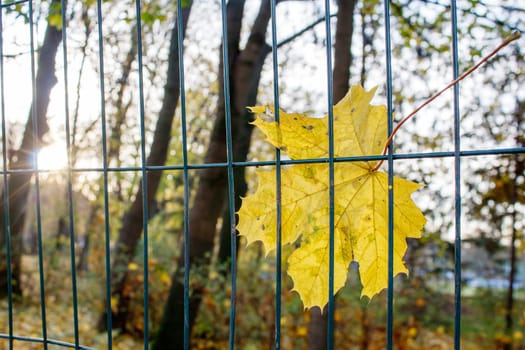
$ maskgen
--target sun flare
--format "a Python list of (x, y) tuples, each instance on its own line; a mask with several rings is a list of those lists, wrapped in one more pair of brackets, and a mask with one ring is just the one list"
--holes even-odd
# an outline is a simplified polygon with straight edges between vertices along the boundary
[(68, 164), (67, 151), (67, 147), (63, 144), (57, 143), (53, 143), (46, 146), (41, 149), (38, 154), (38, 165), (39, 169), (45, 170), (49, 170), (53, 171), (62, 170), (66, 169)]

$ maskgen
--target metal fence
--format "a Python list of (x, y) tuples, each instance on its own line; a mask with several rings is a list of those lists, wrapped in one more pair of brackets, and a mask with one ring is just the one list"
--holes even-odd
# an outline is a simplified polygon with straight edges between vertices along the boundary
[[(277, 171), (277, 207), (280, 211), (280, 168), (291, 161), (283, 163), (278, 149), (273, 162), (234, 162), (232, 143), (231, 105), (227, 102), (225, 107), (226, 119), (227, 159), (225, 163), (189, 164), (187, 152), (185, 71), (183, 38), (182, 1), (177, 3), (178, 42), (183, 163), (178, 165), (156, 166), (147, 165), (146, 130), (144, 123), (144, 91), (141, 30), (143, 18), (136, 15), (139, 105), (140, 121), (140, 155), (141, 163), (140, 167), (110, 168), (107, 161), (107, 151), (104, 69), (103, 21), (102, 0), (96, 0), (96, 15), (99, 45), (100, 121), (103, 168), (82, 169), (103, 174), (102, 184), (105, 230), (104, 237), (105, 246), (106, 304), (108, 329), (107, 334), (108, 347), (112, 348), (111, 289), (111, 261), (108, 177), (114, 172), (129, 170), (141, 172), (141, 188), (148, 188), (148, 171), (182, 171), (184, 181), (184, 242), (190, 242), (191, 227), (189, 227), (190, 173), (193, 169), (222, 168), (227, 169), (232, 258), (231, 279), (231, 296), (229, 349), (235, 348), (236, 316), (236, 251), (234, 169), (239, 167), (274, 166)], [(73, 316), (70, 326), (74, 328), (75, 342), (71, 343), (48, 337), (48, 324), (44, 291), (44, 274), (39, 189), (39, 169), (37, 158), (33, 156), (33, 167), (29, 169), (11, 169), (8, 164), (8, 132), (4, 115), (6, 83), (4, 76), (3, 34), (0, 32), (0, 94), (1, 98), (3, 166), (2, 171), (4, 193), (9, 193), (8, 180), (12, 174), (25, 173), (35, 177), (33, 184), (36, 196), (39, 283), (41, 306), (40, 315), (42, 324), (41, 335), (16, 334), (13, 325), (16, 314), (15, 300), (11, 278), (11, 228), (9, 212), (9, 195), (3, 197), (4, 205), (6, 252), (8, 272), (7, 290), (8, 308), (8, 332), (0, 334), (0, 339), (5, 339), (8, 349), (28, 347), (30, 343), (39, 344), (46, 349), (52, 346), (81, 349), (88, 349), (79, 342), (79, 302), (77, 298), (77, 288), (75, 238), (74, 196), (71, 177), (76, 170), (69, 165), (66, 172), (68, 187), (69, 239), (71, 284), (70, 288), (73, 300)], [(394, 154), (392, 147), (386, 156), (367, 157), (359, 160), (373, 160), (383, 159), (387, 162), (389, 185), (393, 184), (394, 160), (436, 157), (448, 157), (454, 160), (454, 221), (455, 240), (454, 245), (454, 298), (455, 302), (454, 325), (454, 349), (461, 349), (462, 291), (461, 256), (462, 182), (461, 166), (463, 157), (525, 153), (525, 149), (519, 147), (513, 148), (463, 151), (461, 147), (459, 85), (454, 88), (453, 108), (454, 118), (454, 150), (449, 152)], [(332, 29), (332, 16), (325, 16), (324, 21), (326, 36), (326, 89), (328, 97), (325, 103), (329, 118), (329, 158), (316, 161), (328, 162), (330, 171), (330, 183), (334, 181), (334, 164), (338, 162), (353, 161), (334, 158), (333, 132)], [(393, 348), (394, 300), (394, 279), (393, 260), (394, 238), (393, 209), (389, 209), (388, 278), (386, 333), (388, 350)], [(392, 131), (393, 96), (392, 91), (391, 3), (385, 0), (383, 8), (386, 55), (384, 62), (389, 122), (388, 131)], [(61, 13), (63, 64), (67, 147), (69, 156), (70, 143), (70, 108), (68, 104), (68, 78), (69, 70), (67, 56), (68, 25), (65, 0), (61, 0)], [(282, 256), (280, 230), (278, 229), (275, 272), (275, 349), (281, 348), (281, 332)], [(271, 3), (271, 35), (274, 102), (276, 109), (276, 120), (279, 121), (279, 69), (277, 41), (276, 4), (274, 0)], [(25, 5), (29, 7), (27, 28), (31, 34), (33, 91), (25, 95), (35, 97), (35, 39), (33, 35), (33, 1), (20, 0), (16, 1), (1, 1), (0, 26), (7, 10), (13, 10), (16, 5)], [(185, 317), (184, 344), (189, 349), (190, 337), (188, 322), (190, 308), (189, 302), (190, 284), (190, 245), (185, 243), (185, 256), (184, 277), (185, 289), (184, 312)], [(334, 259), (333, 252), (330, 257), (328, 316), (328, 328), (327, 349), (334, 349), (334, 312), (333, 279)], [(459, 76), (457, 27), (458, 23), (456, 1), (450, 2), (453, 73), (452, 80)], [(144, 349), (148, 349), (148, 342), (150, 338), (148, 268), (144, 268), (143, 279), (144, 299)], [(147, 196), (144, 190), (142, 196), (143, 220), (142, 257), (144, 266), (148, 267), (148, 217)], [(334, 250), (334, 190), (333, 185), (330, 189), (330, 250)], [(221, 0), (222, 36), (227, 41), (226, 0)], [(230, 82), (225, 78), (222, 82), (226, 101), (230, 101)], [(227, 43), (222, 46), (222, 60), (227, 63), (229, 55)], [(333, 4), (329, 1), (324, 1), (324, 13), (331, 14)], [(230, 77), (230, 66), (223, 64), (223, 77)], [(393, 207), (393, 192), (390, 188), (388, 198), (389, 208)], [(135, 11), (141, 13), (142, 2), (134, 1)], [(38, 121), (33, 119), (33, 132), (38, 133)]]

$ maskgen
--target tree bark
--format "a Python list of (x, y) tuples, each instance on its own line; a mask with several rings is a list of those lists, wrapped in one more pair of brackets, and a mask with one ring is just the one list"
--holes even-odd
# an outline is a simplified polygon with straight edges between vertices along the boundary
[[(17, 295), (22, 295), (21, 281), (22, 233), (25, 219), (31, 180), (33, 173), (30, 169), (33, 165), (33, 160), (37, 153), (39, 144), (43, 142), (43, 136), (48, 132), (47, 113), (51, 91), (57, 82), (55, 71), (56, 53), (62, 37), (62, 30), (48, 24), (38, 58), (38, 68), (35, 81), (36, 93), (26, 124), (22, 141), (19, 149), (15, 151), (10, 166), (10, 170), (28, 170), (21, 172), (13, 173), (9, 175), (7, 183), (7, 193), (3, 192), (0, 205), (2, 214), (0, 218), (0, 298), (6, 297), (8, 293), (8, 280), (7, 249), (11, 256), (11, 278), (12, 294)], [(6, 215), (8, 209), (9, 226), (7, 228)], [(53, 0), (52, 4), (61, 2), (58, 0)], [(7, 247), (8, 237), (11, 245)], [(7, 203), (9, 208), (5, 208)]]
[(354, 30), (354, 11), (357, 0), (338, 0), (338, 9), (334, 49), (333, 87), (334, 99), (334, 103), (336, 103), (344, 97), (349, 89), (350, 71), (353, 61), (353, 57), (351, 52), (353, 32)]
[[(143, 212), (143, 190), (141, 181), (133, 203), (123, 216), (122, 223), (115, 246), (111, 274), (111, 295), (117, 302), (116, 310), (112, 316), (112, 324), (113, 328), (125, 331), (129, 313), (129, 296), (125, 295), (124, 288), (127, 277), (127, 265), (132, 261), (138, 241), (141, 235), (144, 221)], [(178, 43), (178, 26), (176, 21), (171, 34), (168, 62), (167, 82), (164, 88), (164, 95), (155, 130), (151, 149), (146, 162), (148, 166), (165, 164), (167, 157), (168, 148), (171, 137), (172, 124), (180, 93)], [(151, 209), (160, 180), (163, 171), (148, 171), (147, 176), (147, 186), (146, 190), (147, 208)], [(182, 9), (182, 26), (185, 33), (190, 13), (192, 1), (188, 6)], [(103, 314), (99, 321), (99, 328), (104, 331), (107, 327), (106, 320), (108, 315)]]
[[(354, 23), (353, 18), (356, 0), (338, 0), (338, 9), (334, 49), (333, 88), (333, 100), (335, 104), (344, 97), (349, 89), (350, 71), (353, 58), (351, 53), (352, 39)], [(328, 316), (327, 311), (323, 312), (318, 308), (313, 308), (310, 312), (310, 321), (308, 329), (308, 348), (311, 350), (321, 350), (326, 348), (328, 336), (327, 331)]]
[[(235, 0), (228, 3), (228, 42), (234, 48), (229, 48), (231, 95), (231, 112), (233, 152), (234, 161), (246, 161), (253, 127), (249, 123), (251, 116), (246, 110), (246, 106), (255, 104), (261, 73), (265, 58), (271, 49), (265, 42), (265, 35), (271, 14), (269, 0), (263, 0), (246, 46), (242, 52), (238, 52), (238, 43), (243, 12), (244, 0)], [(192, 268), (198, 267), (199, 272), (206, 276), (215, 238), (217, 221), (223, 210), (227, 205), (227, 168), (209, 168), (203, 170), (200, 177), (194, 204), (190, 213), (190, 263)], [(177, 268), (172, 278), (172, 285), (160, 327), (152, 349), (184, 348), (184, 284), (180, 277), (184, 268), (184, 254), (181, 253)], [(219, 98), (217, 117), (206, 157), (206, 162), (226, 162), (226, 145), (224, 104), (224, 93)], [(196, 318), (198, 309), (201, 302), (204, 285), (192, 284), (189, 303), (189, 326), (190, 332)], [(246, 193), (246, 184), (244, 178), (244, 168), (237, 168), (234, 173), (236, 196), (235, 202), (236, 211), (240, 206), (240, 195)], [(229, 208), (224, 215), (222, 241), (232, 240), (229, 222)], [(228, 243), (223, 243), (219, 253), (219, 259), (227, 260), (232, 254)]]
[[(247, 88), (236, 93), (239, 103), (234, 104), (234, 112), (240, 115), (239, 119), (241, 122), (237, 127), (235, 134), (235, 141), (233, 145), (233, 156), (235, 162), (241, 162), (246, 161), (250, 146), (251, 138), (253, 127), (250, 123), (253, 119), (253, 115), (246, 110), (246, 106), (254, 106), (257, 101), (257, 94), (261, 73), (266, 57), (271, 51), (271, 47), (265, 43), (266, 28), (271, 15), (271, 10), (267, 1), (262, 1), (261, 7), (257, 18), (253, 27), (252, 32), (245, 49), (241, 53), (237, 61), (237, 66), (234, 72), (234, 82), (233, 86), (246, 86)], [(229, 210), (229, 206), (226, 206), (223, 211), (221, 228), (219, 233), (220, 237), (219, 243), (218, 260), (219, 264), (228, 262), (232, 255), (231, 248), (231, 227)], [(234, 168), (235, 213), (241, 208), (242, 198), (246, 195), (248, 188), (245, 176), (245, 167)]]
[(325, 307), (322, 313), (321, 309), (316, 307), (310, 310), (310, 321), (308, 327), (308, 349), (325, 349), (327, 342), (327, 308)]
[(89, 268), (88, 263), (88, 257), (91, 247), (91, 241), (93, 233), (98, 230), (97, 221), (98, 212), (101, 208), (101, 205), (97, 203), (98, 204), (91, 205), (89, 209), (90, 210), (88, 219), (85, 228), (85, 232), (83, 245), (78, 257), (76, 265), (77, 270), (87, 272)]

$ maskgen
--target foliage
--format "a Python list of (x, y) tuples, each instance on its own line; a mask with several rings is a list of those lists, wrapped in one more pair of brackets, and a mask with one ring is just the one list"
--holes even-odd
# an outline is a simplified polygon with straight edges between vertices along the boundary
[[(89, 271), (78, 273), (81, 343), (105, 349), (106, 335), (94, 329), (98, 314), (104, 310), (104, 216), (102, 212), (104, 187), (101, 178), (94, 181), (91, 167), (101, 167), (98, 92), (98, 54), (94, 1), (89, 0), (68, 8), (68, 47), (71, 79), (83, 81), (78, 93), (82, 95), (77, 137), (82, 147), (78, 155), (85, 172), (76, 172), (73, 188), (89, 198), (92, 208), (74, 208), (77, 244), (82, 240), (89, 210), (98, 210), (89, 248)], [(142, 1), (144, 81), (146, 141), (137, 137), (139, 100), (136, 55), (130, 47), (136, 35), (134, 7), (127, 3), (104, 1), (105, 97), (108, 125), (117, 124), (123, 132), (115, 138), (121, 146), (121, 154), (108, 160), (113, 168), (137, 166), (140, 162), (140, 141), (151, 142), (153, 119), (159, 106), (158, 92), (164, 83), (162, 73), (174, 5), (173, 1)], [(394, 105), (399, 116), (451, 75), (450, 52), (450, 8), (445, 2), (426, 1), (391, 1)], [(510, 132), (523, 135), (523, 125), (508, 127), (509, 96), (514, 96), (522, 84), (523, 58), (515, 62), (505, 59), (497, 60), (475, 81), (462, 83), (462, 149), (497, 146), (510, 147)], [(213, 119), (218, 91), (217, 63), (220, 27), (208, 15), (216, 12), (218, 4), (204, 2), (191, 23), (189, 34), (200, 44), (185, 47), (189, 143), (193, 164), (201, 163)], [(408, 252), (407, 264), (423, 271), (418, 281), (409, 280), (400, 290), (396, 286), (395, 343), (401, 348), (425, 348), (439, 341), (442, 348), (451, 348), (452, 297), (428, 273), (429, 263), (417, 262), (413, 266)], [(468, 188), (462, 192), (467, 215), (472, 214), (463, 230), (468, 234), (478, 224), (503, 247), (509, 234), (508, 214), (513, 210), (522, 218), (523, 204), (513, 204), (505, 195), (513, 182), (523, 188), (523, 177), (514, 177), (507, 156), (495, 159), (484, 156), (463, 163)], [(275, 283), (271, 261), (258, 259), (258, 249), (242, 250), (239, 266), (237, 341), (240, 348), (269, 348), (273, 342)], [(150, 222), (150, 314), (152, 325), (156, 325), (167, 293), (168, 281), (178, 243), (177, 234), (182, 223), (183, 200), (179, 170), (174, 171), (163, 180), (157, 199), (159, 211)], [(67, 247), (70, 238), (56, 235), (56, 214), (66, 216), (67, 196), (56, 191), (55, 202), (43, 201), (44, 268), (49, 337), (73, 342), (68, 248), (58, 250), (55, 242)], [(324, 52), (324, 30), (319, 26), (292, 44), (279, 49), (279, 69), (282, 106), (319, 111), (325, 85), (307, 84), (297, 74), (317, 75), (317, 81), (324, 79), (325, 71), (319, 68)], [(516, 334), (502, 333), (503, 296), (495, 292), (476, 290), (474, 294), (464, 298), (462, 327), (465, 349), (492, 349), (514, 337), (516, 349), (525, 346), (519, 332), (525, 325), (522, 290), (518, 292), (514, 313)], [(348, 288), (339, 291), (335, 316), (337, 348), (344, 349), (368, 342), (370, 348), (384, 348), (384, 294), (380, 293), (373, 304), (358, 300), (360, 281), (351, 271), (346, 281)], [(460, 66), (467, 66), (510, 28), (521, 25), (521, 11), (510, 2), (504, 6), (470, 1), (459, 3)], [(420, 203), (426, 206), (425, 216), (432, 224), (425, 227), (437, 236), (450, 234), (452, 202), (446, 186), (451, 165), (446, 158), (396, 161), (396, 170), (429, 185), (418, 192)], [(191, 277), (206, 285), (205, 303), (196, 326), (195, 348), (224, 347), (227, 341), (230, 290), (223, 266), (215, 266), (209, 276)], [(362, 63), (352, 66), (352, 80), (355, 84), (360, 69), (362, 85), (366, 79), (381, 82), (384, 78), (383, 2), (375, 1), (358, 2), (362, 16), (362, 38), (355, 34), (352, 52), (358, 52), (362, 44)], [(449, 151), (452, 144), (450, 103), (444, 102), (408, 128), (419, 131), (399, 140), (395, 145), (397, 153)], [(24, 300), (15, 302), (15, 335), (41, 336), (41, 319), (36, 256), (32, 256), (30, 266), (24, 265)], [(3, 31), (6, 72), (19, 72), (21, 60), (29, 62), (29, 43), (12, 17), (29, 22), (28, 5), (10, 0), (2, 5), (7, 14)], [(114, 333), (114, 348), (132, 349), (140, 347), (142, 327), (143, 277), (142, 246), (138, 246), (127, 289), (132, 300), (133, 328), (138, 339)], [(137, 171), (110, 171), (109, 176), (109, 218), (112, 243), (127, 203), (139, 181)], [(308, 318), (296, 294), (283, 293), (283, 349), (305, 349)], [(63, 89), (57, 88), (52, 103), (52, 128), (48, 142), (56, 142), (63, 138)], [(290, 13), (302, 16), (301, 20), (286, 20), (293, 31), (321, 13), (321, 5), (298, 1)], [(267, 101), (273, 96), (272, 66), (265, 64), (266, 85), (261, 86), (260, 96)], [(173, 138), (168, 165), (181, 165), (180, 135)], [(88, 47), (87, 74), (76, 77), (81, 47)], [(43, 26), (50, 1), (34, 4), (35, 18)], [(256, 160), (271, 154), (265, 144), (255, 143), (251, 157)], [(8, 334), (6, 301), (0, 307), (0, 332)], [(31, 90), (31, 83), (22, 88), (13, 87), (8, 77), (6, 93)], [(24, 133), (8, 124), (7, 138), (17, 138)], [(35, 214), (28, 221), (28, 237), (34, 238)], [(8, 110), (19, 102), (12, 95), (6, 98)], [(15, 115), (27, 113), (27, 98), (21, 98), (23, 106)], [(60, 7), (56, 7), (54, 20), (61, 26)], [(125, 67), (126, 55), (132, 56), (127, 77)], [(124, 85), (122, 103), (118, 103), (119, 85)], [(84, 16), (92, 19), (86, 28), (80, 24)], [(28, 343), (15, 341), (15, 347), (28, 348)], [(516, 246), (524, 250), (522, 233)], [(320, 173), (327, 173), (326, 168), (311, 166)], [(279, 26), (278, 33), (282, 35), (287, 26)], [(514, 49), (518, 53), (523, 46), (521, 41)], [(291, 282), (286, 279), (285, 288), (292, 288)], [(75, 207), (81, 200), (74, 195)], [(10, 117), (7, 124), (18, 123)], [(493, 141), (490, 130), (498, 137)], [(1, 339), (0, 349), (7, 343)]]
[[(453, 347), (451, 316), (453, 312), (453, 295), (440, 288), (433, 289), (423, 288), (417, 279), (398, 279), (396, 281), (396, 297), (394, 327), (394, 342), (399, 348), (424, 350), (433, 348), (448, 349)], [(258, 249), (243, 250), (239, 258), (235, 347), (241, 349), (272, 348), (275, 325), (275, 265), (263, 257)], [(380, 293), (373, 304), (359, 298), (359, 277), (352, 269), (348, 276), (347, 285), (338, 295), (334, 324), (336, 349), (347, 350), (368, 344), (368, 349), (379, 349), (385, 347), (385, 293)], [(224, 266), (214, 265), (209, 276), (201, 276), (192, 270), (192, 283), (207, 283), (202, 310), (199, 314), (192, 339), (192, 349), (223, 349), (227, 346), (231, 290)], [(462, 348), (469, 350), (486, 350), (498, 348), (498, 344), (507, 340), (502, 330), (504, 297), (502, 293), (477, 288), (472, 295), (464, 298), (462, 318)], [(98, 349), (107, 349), (107, 334), (96, 330), (96, 320), (103, 307), (103, 260), (104, 252), (96, 250), (91, 257), (93, 272), (78, 274), (79, 324), (80, 344)], [(74, 343), (74, 335), (69, 257), (65, 255), (59, 259), (57, 267), (46, 274), (46, 309), (48, 338)], [(28, 286), (24, 299), (13, 302), (15, 335), (42, 337), (41, 307), (38, 286), (38, 265), (34, 256), (24, 256), (24, 284)], [(309, 313), (304, 313), (301, 301), (296, 293), (284, 293), (281, 298), (283, 313), (281, 319), (282, 349), (306, 350)], [(525, 324), (524, 293), (518, 295), (520, 303), (515, 310), (516, 321), (519, 327), (513, 336), (516, 350), (525, 347), (522, 328)], [(142, 337), (138, 334), (131, 336), (113, 332), (113, 349), (136, 349), (142, 347)], [(154, 266), (150, 268), (152, 290), (167, 293), (168, 286)], [(152, 308), (161, 308), (162, 294), (155, 293), (150, 298), (151, 323), (157, 323), (159, 315)], [(7, 300), (0, 303), (0, 332), (7, 335)], [(134, 298), (136, 310), (135, 326), (138, 332), (142, 323), (141, 299), (138, 292)], [(41, 349), (42, 344), (15, 341), (15, 349)], [(133, 276), (142, 276), (142, 268), (138, 263)], [(7, 340), (1, 339), (0, 348), (7, 347)], [(291, 287), (291, 281), (285, 278), (284, 287)]]
[(61, 2), (51, 2), (50, 5), (49, 14), (47, 18), (49, 25), (55, 27), (59, 30), (63, 29), (62, 28), (62, 7)]
[[(347, 266), (353, 261), (358, 262), (361, 280), (363, 284), (362, 296), (371, 298), (387, 286), (388, 270), (388, 179), (385, 173), (374, 170), (377, 161), (337, 163), (334, 167), (334, 293), (345, 285)], [(314, 306), (322, 307), (328, 302), (329, 248), (329, 166), (325, 164), (295, 164), (281, 171), (282, 200), (282, 244), (293, 244), (299, 240), (298, 246), (288, 258), (288, 273), (294, 282), (294, 290), (299, 293), (306, 308)], [(335, 157), (376, 155), (382, 153), (387, 137), (386, 107), (369, 105), (376, 89), (367, 92), (359, 86), (354, 86), (344, 98), (334, 107), (334, 153)], [(273, 107), (256, 107), (251, 110), (259, 114), (254, 124), (266, 134), (268, 141), (285, 152), (293, 159), (322, 158), (328, 156), (328, 116), (321, 118), (310, 118), (303, 115), (280, 112), (280, 122), (266, 121), (259, 115), (266, 113), (273, 117)], [(250, 242), (261, 241), (268, 252), (275, 249), (277, 224), (275, 171), (257, 171), (259, 182), (257, 191), (243, 200), (243, 205), (239, 213), (238, 231)], [(408, 272), (402, 260), (407, 247), (406, 238), (418, 238), (426, 220), (411, 199), (411, 194), (421, 186), (399, 178), (394, 178), (394, 220), (396, 233), (394, 241), (394, 275)]]

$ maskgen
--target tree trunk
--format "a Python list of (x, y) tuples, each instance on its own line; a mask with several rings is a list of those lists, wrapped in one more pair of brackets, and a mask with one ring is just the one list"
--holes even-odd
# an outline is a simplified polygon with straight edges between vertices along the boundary
[(357, 0), (338, 0), (338, 10), (336, 28), (334, 48), (333, 89), (333, 99), (335, 104), (344, 97), (349, 89), (350, 69), (353, 63), (353, 57), (351, 52), (353, 32), (354, 30), (354, 11)]
[[(269, 0), (263, 0), (245, 49), (236, 55), (230, 53), (238, 51), (238, 43), (243, 12), (244, 0), (235, 0), (228, 3), (228, 39), (230, 56), (231, 110), (233, 155), (234, 161), (245, 161), (249, 149), (252, 127), (249, 123), (251, 117), (246, 110), (246, 106), (255, 104), (260, 77), (265, 58), (271, 49), (265, 42), (266, 31), (271, 14)], [(208, 168), (201, 172), (194, 204), (190, 213), (190, 262), (192, 269), (198, 267), (199, 272), (206, 276), (214, 242), (217, 221), (227, 203), (227, 170), (223, 168)], [(181, 253), (177, 268), (172, 278), (172, 286), (164, 311), (164, 316), (152, 349), (164, 349), (168, 347), (180, 349), (184, 348), (184, 284), (180, 277), (183, 273), (184, 265), (184, 254)], [(218, 108), (218, 117), (215, 123), (206, 157), (206, 162), (225, 162), (227, 145), (225, 132), (224, 95), (220, 94)], [(205, 285), (192, 285), (189, 306), (188, 324), (190, 332), (195, 321)], [(247, 192), (244, 177), (244, 168), (235, 169), (235, 174), (236, 208), (240, 207), (240, 195)], [(224, 216), (228, 218), (223, 224), (223, 240), (230, 242), (231, 236), (229, 221), (229, 208)], [(221, 244), (220, 259), (227, 260), (231, 254), (228, 243)]]
[[(139, 185), (135, 198), (127, 212), (123, 215), (122, 224), (115, 247), (115, 251), (113, 257), (111, 281), (112, 285), (111, 292), (112, 298), (117, 301), (116, 312), (113, 313), (112, 324), (113, 328), (125, 331), (129, 313), (129, 297), (123, 292), (127, 277), (127, 267), (134, 257), (136, 247), (141, 235), (144, 221), (142, 201), (143, 193), (142, 185)], [(165, 165), (169, 144), (171, 137), (172, 124), (180, 93), (178, 43), (178, 26), (176, 21), (172, 31), (168, 61), (167, 83), (164, 88), (164, 95), (161, 109), (159, 115), (150, 152), (146, 162), (147, 165)], [(161, 179), (162, 171), (149, 171), (147, 175), (147, 187), (146, 192), (147, 206), (150, 210)], [(185, 33), (190, 13), (192, 1), (182, 9), (182, 26)], [(99, 328), (104, 331), (107, 327), (106, 322), (107, 315), (103, 314), (99, 321)]]
[(327, 344), (327, 308), (325, 307), (322, 313), (320, 308), (316, 307), (310, 310), (310, 320), (308, 328), (308, 349), (325, 349)]
[[(336, 103), (344, 97), (349, 89), (350, 69), (352, 62), (351, 48), (354, 23), (353, 18), (356, 0), (338, 0), (338, 9), (334, 49), (333, 88), (333, 95), (334, 103)], [(323, 312), (318, 308), (313, 308), (310, 312), (310, 321), (308, 329), (309, 334), (308, 339), (308, 348), (311, 350), (321, 350), (326, 348), (328, 333), (327, 335), (328, 312)]]
[[(257, 93), (260, 79), (260, 75), (266, 58), (271, 51), (271, 47), (265, 43), (266, 28), (271, 14), (269, 4), (263, 1), (249, 40), (246, 46), (237, 59), (237, 66), (234, 72), (233, 86), (246, 86), (247, 90), (241, 90), (235, 94), (240, 104), (234, 104), (235, 113), (242, 115), (238, 118), (241, 122), (235, 131), (235, 138), (233, 146), (233, 157), (235, 162), (241, 162), (246, 161), (250, 146), (251, 138), (253, 127), (250, 123), (253, 119), (252, 114), (246, 111), (246, 106), (254, 106), (257, 101)], [(226, 263), (232, 257), (231, 246), (231, 227), (229, 209), (227, 204), (223, 211), (221, 228), (219, 234), (219, 238), (218, 263)], [(239, 167), (234, 169), (235, 212), (237, 213), (241, 206), (242, 202), (242, 197), (246, 195), (248, 188), (245, 176), (245, 167)]]
[[(8, 278), (7, 253), (8, 249), (11, 256), (11, 279), (12, 293), (16, 295), (22, 295), (21, 282), (22, 230), (23, 230), (32, 174), (30, 170), (9, 174), (7, 185), (7, 193), (3, 192), (0, 205), (2, 214), (0, 218), (0, 298), (6, 297), (8, 293)], [(46, 117), (49, 103), (51, 90), (57, 82), (55, 74), (55, 63), (57, 50), (62, 37), (62, 30), (48, 24), (38, 58), (38, 68), (36, 76), (36, 96), (29, 114), (20, 148), (14, 152), (13, 160), (10, 164), (10, 170), (32, 169), (33, 160), (37, 153), (37, 147), (42, 141), (43, 137), (49, 130)], [(8, 216), (9, 222), (6, 222), (6, 210), (9, 210)], [(60, 3), (60, 0), (53, 0), (53, 3)], [(37, 127), (34, 131), (34, 122)]]
[(85, 228), (85, 232), (83, 245), (81, 250), (79, 254), (76, 267), (78, 271), (82, 271), (87, 272), (89, 267), (88, 266), (88, 258), (89, 252), (91, 248), (91, 242), (92, 234), (98, 230), (97, 220), (98, 212), (101, 208), (100, 204), (96, 203), (90, 207), (90, 213)]
[(55, 240), (55, 250), (60, 253), (59, 254), (63, 251), (64, 245), (64, 244), (67, 240), (68, 236), (68, 226), (65, 218), (61, 216), (58, 220), (57, 230)]

